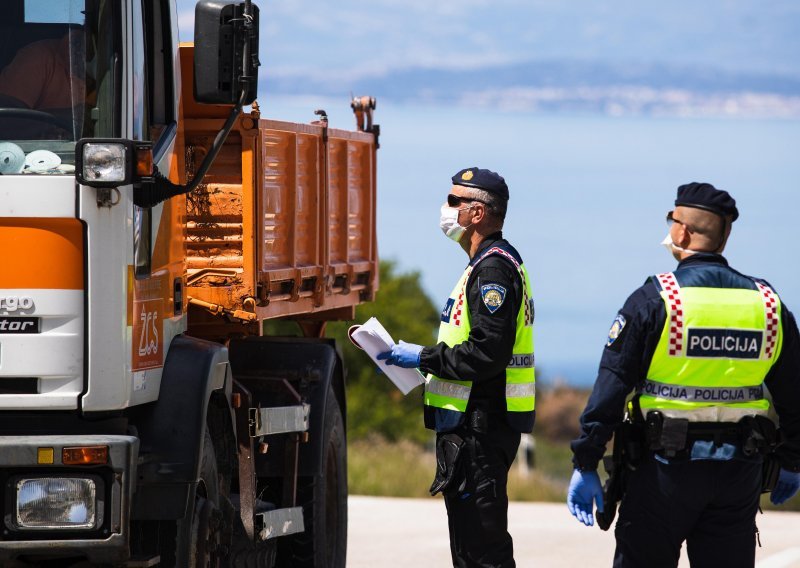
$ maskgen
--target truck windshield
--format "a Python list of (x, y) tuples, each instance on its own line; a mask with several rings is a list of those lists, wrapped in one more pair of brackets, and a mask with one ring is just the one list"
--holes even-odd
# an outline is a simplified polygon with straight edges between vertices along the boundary
[(118, 3), (114, 0), (3, 0), (3, 17), (0, 23), (0, 174), (68, 174), (74, 171), (74, 142), (83, 137), (114, 137), (117, 133), (114, 109), (119, 96), (116, 77), (119, 72), (118, 37)]

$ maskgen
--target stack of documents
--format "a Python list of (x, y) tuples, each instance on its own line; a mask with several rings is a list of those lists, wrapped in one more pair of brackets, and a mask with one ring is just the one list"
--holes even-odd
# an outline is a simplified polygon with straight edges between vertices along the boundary
[(417, 369), (402, 368), (394, 365), (387, 365), (385, 361), (377, 359), (377, 355), (390, 350), (395, 343), (390, 335), (376, 318), (372, 317), (362, 325), (352, 326), (348, 333), (352, 342), (358, 347), (364, 350), (401, 392), (405, 395), (419, 385), (425, 383), (425, 376)]

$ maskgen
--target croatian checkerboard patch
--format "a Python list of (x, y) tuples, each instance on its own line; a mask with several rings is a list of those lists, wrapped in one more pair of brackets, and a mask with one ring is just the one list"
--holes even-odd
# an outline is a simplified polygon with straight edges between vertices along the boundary
[(481, 286), (481, 294), (483, 302), (490, 313), (496, 312), (502, 305), (506, 296), (506, 290), (504, 287), (497, 284), (487, 284)]
[(618, 314), (613, 322), (611, 327), (609, 331), (607, 342), (607, 346), (611, 346), (616, 340), (620, 335), (626, 323), (626, 319), (622, 314)]

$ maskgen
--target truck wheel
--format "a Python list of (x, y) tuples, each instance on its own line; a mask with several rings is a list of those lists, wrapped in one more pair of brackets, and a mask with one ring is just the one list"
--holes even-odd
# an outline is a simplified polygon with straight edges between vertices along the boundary
[(341, 412), (332, 388), (328, 393), (323, 426), (319, 433), (312, 432), (312, 435), (323, 435), (321, 474), (298, 479), (298, 501), (303, 507), (305, 532), (286, 539), (289, 550), (282, 551), (278, 565), (289, 565), (295, 568), (345, 568), (347, 535), (347, 470), (345, 430)]
[(222, 555), (224, 551), (221, 546), (223, 517), (220, 507), (220, 488), (215, 453), (210, 432), (206, 426), (204, 437), (200, 469), (200, 478), (196, 493), (195, 500), (186, 517), (178, 523), (176, 566), (191, 568), (218, 568), (222, 566)]

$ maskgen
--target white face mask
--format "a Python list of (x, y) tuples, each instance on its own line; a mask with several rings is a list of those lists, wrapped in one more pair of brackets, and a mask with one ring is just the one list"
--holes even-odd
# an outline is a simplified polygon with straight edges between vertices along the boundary
[(459, 212), (463, 209), (454, 208), (444, 204), (441, 208), (440, 224), (439, 225), (443, 233), (449, 238), (458, 243), (469, 226), (465, 227), (461, 226), (458, 221)]
[(689, 249), (685, 249), (673, 243), (670, 233), (665, 237), (660, 244), (665, 247), (670, 254), (677, 259), (679, 259), (675, 251), (684, 252), (690, 254), (694, 254), (699, 251)]

